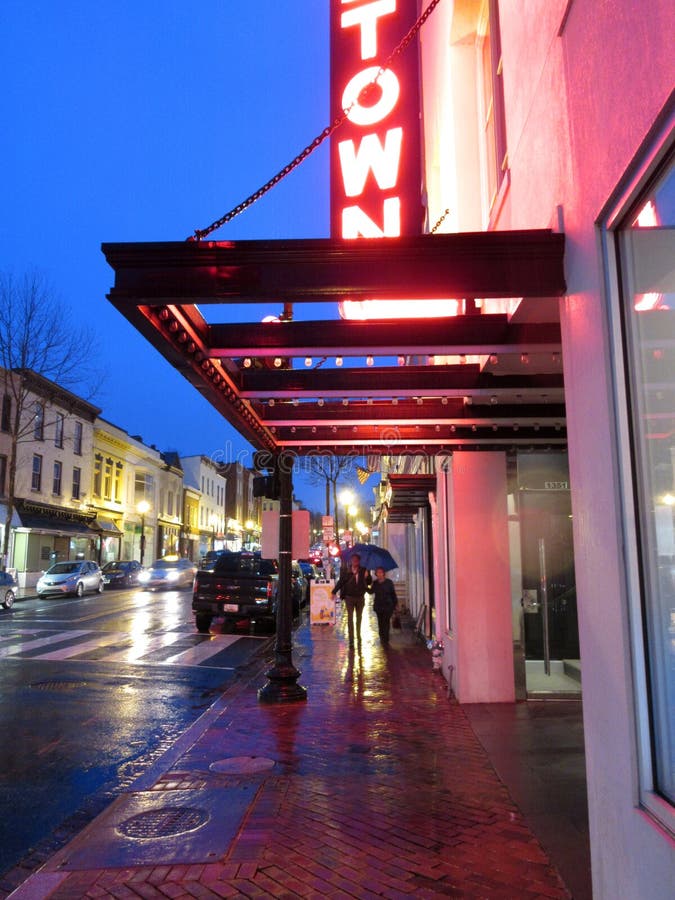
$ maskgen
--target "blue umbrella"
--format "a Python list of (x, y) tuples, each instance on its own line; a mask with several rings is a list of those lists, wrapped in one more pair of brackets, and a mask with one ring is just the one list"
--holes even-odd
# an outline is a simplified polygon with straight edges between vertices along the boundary
[(362, 566), (369, 570), (374, 570), (380, 566), (386, 571), (396, 568), (398, 568), (398, 564), (387, 550), (376, 545), (368, 543), (358, 543), (342, 552), (341, 556), (344, 563), (348, 563), (354, 554), (360, 555), (360, 562)]

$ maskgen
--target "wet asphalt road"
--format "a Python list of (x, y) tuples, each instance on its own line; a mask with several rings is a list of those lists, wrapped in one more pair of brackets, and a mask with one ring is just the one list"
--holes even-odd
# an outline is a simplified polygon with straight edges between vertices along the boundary
[(13, 610), (0, 612), (0, 874), (21, 862), (31, 868), (31, 859), (54, 851), (138, 777), (209, 707), (236, 677), (236, 669), (264, 648), (259, 637), (196, 633), (190, 608), (190, 591), (143, 592), (133, 591), (88, 595), (81, 599), (45, 599), (18, 601)]

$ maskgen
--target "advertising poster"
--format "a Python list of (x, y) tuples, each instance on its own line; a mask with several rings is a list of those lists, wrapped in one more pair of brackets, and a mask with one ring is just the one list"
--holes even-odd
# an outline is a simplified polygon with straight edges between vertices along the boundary
[(335, 582), (331, 580), (312, 580), (310, 590), (310, 624), (313, 625), (321, 624), (334, 625), (336, 620), (335, 614), (336, 606), (335, 598), (331, 593)]

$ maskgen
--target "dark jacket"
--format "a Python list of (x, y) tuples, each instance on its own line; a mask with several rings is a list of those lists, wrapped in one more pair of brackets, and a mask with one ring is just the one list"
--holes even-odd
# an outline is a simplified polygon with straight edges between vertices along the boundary
[(376, 578), (373, 582), (372, 591), (374, 595), (373, 607), (376, 613), (383, 613), (391, 615), (396, 607), (398, 601), (393, 582), (389, 578), (385, 578), (381, 583)]
[(358, 583), (353, 574), (351, 567), (342, 572), (332, 592), (334, 595), (339, 591), (342, 597), (350, 597), (359, 599), (363, 599), (366, 592), (372, 591), (372, 579), (369, 571), (363, 567), (359, 567)]

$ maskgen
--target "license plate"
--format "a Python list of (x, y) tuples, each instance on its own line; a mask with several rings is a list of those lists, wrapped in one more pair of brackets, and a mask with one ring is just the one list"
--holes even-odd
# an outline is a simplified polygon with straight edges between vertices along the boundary
[(223, 612), (238, 612), (239, 608), (237, 604), (229, 604), (225, 603), (227, 604), (223, 604)]
[(110, 578), (105, 576), (103, 580), (105, 584), (109, 584), (110, 582)]

